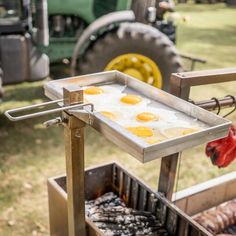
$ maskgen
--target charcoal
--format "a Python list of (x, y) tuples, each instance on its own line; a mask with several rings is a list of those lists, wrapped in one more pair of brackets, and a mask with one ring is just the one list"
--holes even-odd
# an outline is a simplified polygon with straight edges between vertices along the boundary
[(232, 225), (228, 227), (222, 232), (225, 233), (235, 235), (236, 235), (236, 225)]
[(86, 214), (106, 236), (142, 236), (146, 235), (155, 236), (168, 236), (168, 233), (164, 227), (158, 219), (150, 212), (137, 210), (130, 208), (126, 207), (125, 203), (116, 195), (112, 192), (110, 192), (105, 194), (94, 200), (86, 201)]

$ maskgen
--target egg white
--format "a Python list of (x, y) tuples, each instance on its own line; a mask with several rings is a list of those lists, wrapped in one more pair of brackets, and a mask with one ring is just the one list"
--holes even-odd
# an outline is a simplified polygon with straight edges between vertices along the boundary
[[(192, 120), (186, 119), (178, 114), (178, 112), (172, 111), (167, 109), (154, 107), (150, 106), (150, 100), (139, 95), (142, 99), (140, 103), (134, 104), (127, 104), (121, 101), (121, 97), (129, 95), (123, 92), (125, 87), (120, 85), (106, 85), (102, 86), (98, 86), (104, 91), (102, 94), (91, 95), (84, 93), (85, 102), (90, 102), (94, 104), (95, 110), (97, 112), (110, 112), (113, 116), (112, 120), (124, 128), (142, 126), (148, 127), (152, 129), (154, 136), (146, 138), (139, 137), (147, 142), (154, 140), (158, 140), (161, 142), (165, 140), (181, 136), (177, 134), (172, 136), (167, 130), (171, 128), (180, 128), (185, 129), (192, 128), (198, 130), (202, 128), (197, 125), (197, 120)], [(148, 112), (152, 113), (157, 116), (157, 120), (147, 121), (141, 121), (136, 119), (137, 115), (144, 112)], [(85, 89), (89, 87), (84, 87)], [(105, 117), (109, 119), (111, 118)]]

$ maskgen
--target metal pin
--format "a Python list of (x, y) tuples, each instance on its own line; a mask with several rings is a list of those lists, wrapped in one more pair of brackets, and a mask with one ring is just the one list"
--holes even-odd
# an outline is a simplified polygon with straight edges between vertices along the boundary
[(55, 118), (44, 122), (43, 125), (47, 126), (45, 127), (47, 128), (51, 127), (49, 126), (57, 125), (61, 124), (63, 121), (61, 117), (57, 117)]

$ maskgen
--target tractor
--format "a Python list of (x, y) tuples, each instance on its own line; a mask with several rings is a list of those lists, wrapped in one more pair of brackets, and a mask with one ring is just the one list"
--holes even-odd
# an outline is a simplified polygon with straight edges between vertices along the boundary
[(0, 79), (3, 85), (43, 79), (49, 75), (49, 63), (56, 63), (66, 59), (70, 64), (71, 75), (91, 73), (106, 70), (118, 70), (137, 78), (161, 89), (168, 90), (170, 74), (182, 70), (181, 59), (175, 48), (175, 32), (176, 28), (173, 22), (165, 19), (166, 12), (175, 10), (172, 2), (165, 0), (65, 0), (0, 0)]

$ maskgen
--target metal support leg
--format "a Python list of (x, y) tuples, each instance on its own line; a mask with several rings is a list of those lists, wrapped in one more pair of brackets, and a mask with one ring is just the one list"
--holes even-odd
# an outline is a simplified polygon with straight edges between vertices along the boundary
[(163, 157), (161, 161), (160, 176), (158, 186), (158, 191), (164, 193), (167, 199), (171, 201), (173, 193), (176, 175), (178, 160), (179, 153), (178, 153)]
[[(68, 113), (64, 112), (63, 115), (63, 120), (65, 120), (64, 136), (65, 142), (66, 169), (67, 177), (67, 193), (68, 223), (68, 231), (69, 236), (86, 236), (85, 209), (85, 192), (84, 179), (85, 175), (84, 166), (84, 131), (85, 123), (76, 118)], [(83, 102), (83, 89), (73, 86), (73, 85), (63, 89), (64, 99), (64, 103), (67, 107), (67, 105), (79, 104)]]
[[(76, 118), (65, 113), (63, 118), (66, 118), (68, 122), (65, 126), (64, 132), (65, 144), (66, 168), (67, 178), (67, 192), (68, 200), (67, 198), (68, 214), (68, 222), (69, 236), (86, 236), (85, 223), (85, 207), (84, 184), (84, 128), (85, 124)], [(60, 214), (60, 212), (57, 213)]]
[[(158, 191), (164, 193), (167, 199), (171, 201), (174, 189), (175, 180), (177, 176), (176, 176), (178, 161), (179, 153), (176, 153), (162, 158), (161, 162), (160, 175), (158, 186)], [(182, 77), (180, 78), (184, 78), (184, 74), (179, 73), (177, 74), (172, 74), (171, 81), (170, 93), (183, 99), (188, 100), (190, 91), (190, 87), (188, 85), (184, 86), (180, 86), (183, 84), (181, 84), (182, 80), (178, 80), (178, 81), (175, 79), (176, 75)]]

